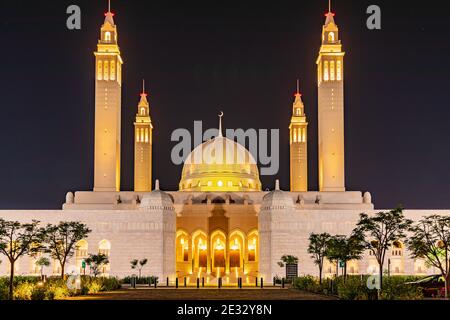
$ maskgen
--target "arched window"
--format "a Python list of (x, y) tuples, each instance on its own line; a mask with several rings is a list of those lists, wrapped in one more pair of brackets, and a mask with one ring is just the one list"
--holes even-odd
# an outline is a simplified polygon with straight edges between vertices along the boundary
[(145, 108), (141, 108), (141, 115), (144, 116), (145, 114)]
[(328, 61), (324, 61), (324, 81), (329, 81), (329, 65)]
[(97, 69), (98, 67), (97, 74), (97, 78), (98, 80), (102, 80), (103, 78), (103, 63), (100, 59), (98, 62), (98, 64)]
[(99, 242), (99, 248), (98, 252), (99, 254), (103, 254), (107, 256), (108, 258), (110, 255), (111, 247), (111, 243), (107, 240), (103, 240)]
[(81, 275), (84, 271), (82, 267), (83, 266), (83, 262), (88, 256), (88, 242), (85, 240), (82, 240), (78, 241), (75, 247), (75, 255), (76, 265), (80, 273)]
[(110, 63), (110, 78), (111, 80), (115, 80), (116, 76), (115, 75), (116, 69), (115, 65), (116, 67), (115, 61), (111, 60)]
[(328, 35), (328, 42), (334, 42), (335, 40), (335, 36), (334, 32), (330, 32)]
[(145, 142), (148, 143), (149, 141), (149, 132), (147, 127), (145, 130)]
[(109, 78), (109, 61), (104, 61), (103, 70), (104, 68), (103, 72), (104, 70), (103, 74), (104, 74), (103, 76), (104, 80), (108, 80)]
[(105, 41), (109, 42), (110, 40), (111, 42), (111, 33), (109, 32), (105, 32)]
[(401, 242), (399, 241), (394, 241), (392, 245), (392, 256), (403, 256), (403, 246)]
[(342, 80), (342, 64), (341, 60), (338, 60), (337, 63), (336, 72), (337, 70), (337, 80), (340, 81)]
[(330, 80), (333, 81), (335, 80), (335, 61), (331, 61), (330, 64)]
[(139, 128), (136, 128), (136, 142), (138, 142), (139, 144), (140, 140)]
[(141, 128), (140, 131), (140, 138), (141, 142), (144, 142), (145, 141), (145, 137), (144, 128)]
[[(99, 242), (99, 248), (98, 253), (101, 254), (105, 255), (109, 258), (110, 257), (111, 249), (111, 243), (107, 240), (103, 240)], [(110, 264), (108, 262), (108, 264), (103, 266), (101, 271), (104, 275), (108, 273), (110, 268)]]

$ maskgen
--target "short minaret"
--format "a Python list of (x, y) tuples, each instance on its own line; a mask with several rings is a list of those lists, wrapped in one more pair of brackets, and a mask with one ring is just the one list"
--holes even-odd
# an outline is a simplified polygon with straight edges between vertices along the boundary
[(318, 119), (319, 187), (319, 191), (345, 191), (344, 143), (344, 54), (339, 36), (339, 30), (334, 20), (335, 14), (331, 12), (331, 6), (330, 4), (322, 32), (322, 43), (317, 61), (318, 71)]
[(299, 82), (297, 79), (297, 91), (295, 95), (295, 99), (293, 105), (293, 111), (290, 126), (290, 190), (293, 192), (306, 192), (308, 189), (308, 179), (307, 156), (307, 129), (308, 125), (301, 96), (299, 89)]
[(96, 59), (95, 82), (95, 136), (94, 169), (94, 191), (120, 191), (121, 139), (121, 98), (122, 76), (122, 60), (118, 43), (118, 39), (117, 28), (113, 20), (114, 15), (108, 7), (108, 11), (105, 15), (104, 23), (101, 28), (100, 39), (97, 46), (97, 50), (94, 54)]
[(134, 188), (136, 192), (148, 192), (152, 191), (152, 132), (153, 128), (149, 111), (149, 104), (147, 99), (147, 95), (145, 91), (145, 83), (143, 80), (143, 89), (138, 107), (138, 111), (134, 125), (135, 127), (135, 144), (134, 177)]

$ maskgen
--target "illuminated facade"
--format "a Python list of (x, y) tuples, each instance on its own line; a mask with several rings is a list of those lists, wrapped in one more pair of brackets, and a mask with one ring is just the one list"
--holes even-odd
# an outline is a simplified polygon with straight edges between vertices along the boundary
[(135, 136), (134, 143), (135, 147), (134, 162), (134, 190), (140, 192), (146, 191), (148, 192), (152, 190), (152, 150), (153, 128), (150, 115), (149, 105), (145, 91), (145, 87), (144, 85), (140, 101), (138, 105), (138, 108), (134, 125), (135, 129)]
[(289, 129), (290, 131), (290, 190), (292, 191), (303, 192), (308, 191), (308, 176), (307, 153), (307, 131), (308, 125), (303, 103), (299, 89), (299, 85), (297, 83), (297, 91), (295, 95), (295, 100), (293, 104), (293, 108), (291, 121)]
[[(79, 241), (75, 254), (67, 264), (67, 271), (72, 266), (81, 271), (82, 262), (89, 254), (102, 253), (108, 255), (110, 263), (102, 271), (104, 275), (123, 277), (131, 275), (130, 260), (148, 258), (150, 262), (142, 271), (144, 275), (158, 276), (163, 286), (167, 276), (173, 285), (176, 278), (195, 286), (197, 278), (205, 278), (205, 284), (215, 286), (221, 277), (224, 285), (236, 285), (238, 277), (243, 279), (243, 285), (254, 286), (256, 278), (263, 278), (268, 285), (275, 276), (283, 276), (286, 271), (277, 264), (282, 255), (293, 255), (299, 257), (299, 274), (317, 275), (319, 271), (307, 251), (309, 234), (326, 232), (330, 234), (349, 235), (358, 221), (360, 212), (370, 214), (376, 212), (369, 192), (344, 191), (343, 56), (337, 27), (334, 23), (333, 14), (329, 11), (323, 31), (323, 41), (318, 61), (319, 97), (319, 135), (320, 191), (307, 191), (307, 121), (300, 93), (296, 93), (290, 127), (291, 165), (291, 192), (281, 191), (278, 180), (273, 191), (264, 191), (259, 178), (258, 167), (250, 152), (236, 142), (223, 137), (220, 123), (218, 136), (196, 147), (185, 161), (178, 191), (161, 191), (157, 179), (152, 192), (152, 124), (147, 96), (143, 90), (134, 124), (135, 134), (135, 191), (119, 191), (120, 177), (120, 146), (121, 70), (122, 62), (117, 42), (117, 29), (109, 10), (102, 27), (96, 55), (95, 144), (95, 168), (94, 191), (68, 192), (61, 210), (0, 210), (0, 218), (28, 223), (34, 219), (55, 225), (61, 221), (79, 221), (85, 223), (92, 231), (88, 238)], [(396, 241), (388, 254), (394, 274), (433, 274), (437, 271), (429, 267), (421, 260), (411, 260), (403, 243)], [(350, 274), (367, 274), (377, 272), (377, 262), (367, 251), (361, 261), (349, 261), (348, 270)], [(18, 260), (16, 274), (37, 274), (34, 256)], [(450, 215), (450, 210), (405, 210), (406, 217), (415, 221), (432, 214)], [(324, 276), (333, 276), (337, 266), (325, 260)], [(43, 272), (49, 275), (59, 274), (59, 265), (55, 261)], [(0, 274), (8, 274), (9, 270), (7, 260), (1, 257)]]
[(118, 43), (118, 39), (117, 26), (115, 25), (112, 12), (108, 11), (105, 15), (104, 23), (101, 28), (100, 37), (95, 54), (96, 65), (95, 76), (95, 136), (94, 169), (94, 191), (120, 191), (120, 186), (121, 114), (122, 63), (123, 63)]
[(334, 14), (330, 10), (326, 15), (326, 20), (322, 32), (322, 44), (317, 61), (318, 77), (318, 137), (319, 161), (318, 165), (319, 169), (319, 191), (345, 191), (344, 143), (344, 54), (339, 34), (339, 30), (334, 20)]

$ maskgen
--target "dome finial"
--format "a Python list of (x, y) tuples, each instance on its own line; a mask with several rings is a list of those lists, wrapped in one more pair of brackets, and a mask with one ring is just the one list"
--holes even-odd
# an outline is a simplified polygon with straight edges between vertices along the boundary
[(224, 115), (223, 111), (222, 110), (219, 115), (219, 133), (218, 135), (219, 137), (223, 137), (222, 128), (222, 118)]
[(279, 179), (276, 179), (275, 186), (275, 190), (280, 190), (280, 183)]
[(160, 183), (159, 179), (156, 179), (155, 184), (155, 190), (160, 190)]

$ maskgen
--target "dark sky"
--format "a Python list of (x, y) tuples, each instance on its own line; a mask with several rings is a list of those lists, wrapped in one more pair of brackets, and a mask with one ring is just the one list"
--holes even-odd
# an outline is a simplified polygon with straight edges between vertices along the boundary
[[(193, 129), (193, 120), (203, 120), (205, 128), (216, 127), (218, 110), (224, 110), (226, 128), (279, 128), (281, 132), (281, 168), (277, 177), (262, 177), (264, 188), (273, 188), (275, 178), (279, 178), (283, 189), (289, 189), (288, 128), (296, 78), (301, 77), (301, 88), (309, 122), (309, 188), (317, 190), (317, 116), (316, 61), (327, 4), (327, 0), (293, 1), (218, 0), (214, 1), (113, 0), (112, 5), (119, 31), (119, 42), (124, 60), (122, 115), (122, 190), (133, 190), (133, 124), (142, 78), (146, 78), (150, 94), (151, 114), (154, 125), (154, 178), (160, 178), (162, 189), (177, 190), (182, 167), (170, 164), (171, 132), (177, 128)], [(425, 2), (374, 0), (367, 1), (335, 0), (333, 6), (346, 55), (345, 75), (346, 183), (348, 190), (371, 191), (376, 208), (388, 208), (401, 203), (408, 208), (450, 208), (450, 99), (450, 6), (448, 1)], [(107, 1), (99, 0), (42, 1), (0, 0), (0, 134), (1, 140), (0, 173), (0, 208), (43, 209), (60, 208), (67, 191), (91, 190), (93, 185), (94, 83), (94, 52)], [(371, 31), (366, 28), (366, 7), (376, 3), (382, 8), (382, 31)], [(71, 4), (80, 5), (82, 12), (82, 31), (66, 30), (66, 7)]]

